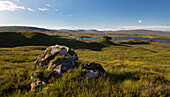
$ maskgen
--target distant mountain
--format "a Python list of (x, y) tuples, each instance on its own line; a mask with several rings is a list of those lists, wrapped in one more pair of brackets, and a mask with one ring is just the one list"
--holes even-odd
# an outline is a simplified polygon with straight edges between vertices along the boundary
[(4, 26), (0, 27), (0, 32), (44, 32), (55, 33), (59, 32), (74, 33), (98, 33), (113, 34), (117, 34), (121, 35), (119, 34), (128, 35), (170, 35), (170, 32), (160, 31), (146, 30), (142, 29), (136, 30), (128, 30), (112, 31), (100, 31), (93, 29), (88, 30), (82, 29), (75, 30), (63, 29), (57, 30), (53, 30), (42, 28), (33, 27), (19, 26)]
[(21, 26), (1, 26), (0, 28), (0, 32), (69, 32), (84, 33), (99, 33), (108, 32), (106, 31), (99, 31), (94, 29), (86, 30), (85, 29), (71, 30), (67, 29), (55, 30), (48, 29), (35, 27)]
[(94, 29), (88, 30), (83, 29), (73, 30), (63, 29), (58, 31), (67, 32), (82, 33), (98, 33), (113, 34), (119, 34), (123, 35), (121, 34), (126, 35), (170, 35), (170, 32), (166, 31), (168, 32), (163, 31), (159, 31), (149, 30), (142, 29), (134, 30), (126, 30), (112, 31), (99, 31)]
[(137, 29), (139, 30), (123, 30), (117, 31), (105, 32), (108, 34), (121, 34), (134, 35), (170, 35), (170, 32), (161, 31), (147, 30), (141, 29)]
[(88, 30), (82, 29), (74, 30), (62, 29), (58, 31), (68, 32), (72, 32), (83, 33), (98, 33), (111, 32), (109, 31), (100, 31), (93, 29)]
[(43, 28), (33, 27), (19, 26), (1, 26), (0, 28), (0, 32), (41, 32), (52, 31), (54, 30), (45, 29)]

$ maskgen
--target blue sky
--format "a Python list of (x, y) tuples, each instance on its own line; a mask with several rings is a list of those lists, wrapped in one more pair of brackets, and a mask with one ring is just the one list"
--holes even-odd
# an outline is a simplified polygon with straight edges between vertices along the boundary
[(170, 0), (0, 0), (0, 26), (16, 26), (20, 25), (21, 26), (34, 26), (55, 29), (64, 29), (62, 28), (69, 29), (88, 29), (111, 30), (134, 29), (141, 29), (162, 30), (166, 30), (170, 31)]

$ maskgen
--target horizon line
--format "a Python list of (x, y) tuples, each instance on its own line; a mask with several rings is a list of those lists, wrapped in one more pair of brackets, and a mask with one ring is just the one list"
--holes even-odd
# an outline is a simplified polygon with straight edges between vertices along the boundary
[(48, 27), (36, 25), (0, 25), (0, 27), (13, 27), (11, 26), (16, 27), (32, 27), (45, 29), (50, 30), (91, 30), (106, 31), (112, 31), (127, 30), (146, 30), (161, 31), (168, 31), (169, 33), (170, 29), (170, 25), (160, 25), (162, 26), (158, 25), (142, 26), (101, 26), (85, 27), (78, 27), (74, 26), (60, 27), (59, 26), (55, 27)]

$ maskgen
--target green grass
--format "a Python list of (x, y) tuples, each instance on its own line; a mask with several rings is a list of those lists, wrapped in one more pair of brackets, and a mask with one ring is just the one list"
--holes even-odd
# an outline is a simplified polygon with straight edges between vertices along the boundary
[(123, 44), (149, 44), (149, 41), (140, 40), (136, 39), (130, 39), (128, 40), (124, 40), (118, 41), (118, 43)]
[[(25, 46), (5, 47), (1, 47), (0, 50), (0, 96), (10, 96), (14, 97), (25, 96), (29, 97), (38, 96), (73, 96), (86, 97), (117, 96), (164, 96), (170, 96), (170, 87), (169, 83), (170, 79), (170, 43), (158, 43), (154, 42), (149, 44), (141, 44), (139, 40), (138, 43), (133, 44), (129, 43), (121, 43), (119, 42), (115, 43), (104, 39), (92, 41), (83, 41), (69, 40), (57, 38), (59, 44), (70, 46), (78, 55), (80, 65), (73, 70), (69, 70), (67, 73), (63, 74), (62, 78), (55, 77), (57, 78), (52, 77), (49, 81), (52, 84), (48, 84), (41, 92), (40, 90), (30, 91), (31, 78), (32, 71), (34, 67), (34, 62), (38, 56), (40, 56), (49, 44), (44, 44), (44, 46)], [(82, 77), (81, 66), (89, 62), (95, 62), (99, 63), (103, 66), (106, 71), (107, 75), (105, 78), (101, 77), (98, 79), (83, 79)], [(49, 72), (43, 73), (44, 79), (51, 73)], [(27, 35), (27, 40), (35, 36)], [(136, 40), (130, 40), (134, 43)]]

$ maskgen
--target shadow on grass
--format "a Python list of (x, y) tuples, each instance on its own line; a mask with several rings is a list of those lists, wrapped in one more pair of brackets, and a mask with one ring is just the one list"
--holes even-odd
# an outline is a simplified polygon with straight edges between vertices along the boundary
[(33, 32), (2, 32), (4, 33), (0, 33), (0, 47), (9, 47), (26, 46), (47, 46), (56, 45), (54, 44), (64, 45), (74, 49), (88, 49), (97, 51), (101, 51), (102, 48), (113, 45), (118, 46), (124, 46), (126, 45), (117, 44), (105, 39), (103, 39), (91, 42), (77, 41), (79, 40), (67, 39), (61, 38), (57, 36), (49, 36), (45, 34), (41, 33)]
[[(116, 74), (114, 73), (110, 74), (112, 73), (107, 73), (107, 78), (111, 79), (109, 80), (116, 83), (117, 82), (123, 81), (126, 80), (139, 80), (139, 78), (140, 80), (139, 75), (142, 76), (140, 75), (145, 75), (145, 73), (135, 72), (123, 72), (125, 73)], [(148, 73), (151, 74), (153, 73)]]

